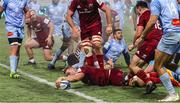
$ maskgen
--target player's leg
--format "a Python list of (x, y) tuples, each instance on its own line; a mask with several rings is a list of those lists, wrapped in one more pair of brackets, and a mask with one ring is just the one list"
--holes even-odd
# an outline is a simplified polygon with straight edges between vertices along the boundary
[(155, 71), (157, 71), (161, 80), (161, 81), (165, 87), (169, 94), (166, 98), (165, 98), (160, 101), (175, 101), (179, 100), (179, 95), (176, 93), (174, 88), (170, 80), (170, 78), (168, 74), (166, 73), (162, 67), (164, 66), (164, 64), (168, 62), (172, 55), (180, 50), (180, 44), (178, 44), (178, 43), (180, 39), (180, 34), (178, 33), (174, 34), (176, 33), (170, 33), (172, 34), (164, 35), (163, 36), (158, 45), (157, 49), (155, 53), (155, 63), (154, 67)]
[(52, 50), (53, 49), (47, 48), (43, 48), (43, 52), (45, 60), (47, 61), (51, 61), (53, 59)]
[(22, 31), (23, 29), (22, 28), (18, 28), (11, 26), (6, 26), (6, 29), (8, 33), (7, 32), (8, 39), (10, 46), (10, 58), (9, 56), (10, 62), (10, 66), (11, 70), (10, 77), (13, 78), (20, 78), (18, 77), (21, 75), (17, 74), (17, 68), (19, 61), (19, 54), (21, 45), (23, 38), (24, 33)]
[(70, 29), (67, 23), (64, 23), (62, 27), (63, 41), (63, 42), (60, 48), (56, 50), (56, 51), (51, 62), (48, 64), (48, 69), (55, 69), (55, 64), (57, 60), (61, 58), (60, 55), (61, 57), (61, 55), (68, 47), (72, 49), (70, 50), (73, 50), (71, 45), (68, 43), (72, 43), (70, 42), (71, 38), (71, 36), (70, 38), (71, 34)]
[(93, 52), (92, 45), (91, 41), (87, 38), (83, 40), (82, 40), (81, 44), (82, 50), (85, 54), (86, 56), (86, 60), (85, 60), (87, 64), (87, 65), (92, 66), (94, 66), (94, 61)]
[(131, 62), (129, 66), (130, 70), (131, 71), (135, 74), (146, 83), (150, 82), (150, 78), (149, 80), (145, 72), (143, 71), (145, 70), (143, 70), (138, 66), (139, 62), (141, 59), (136, 55), (135, 54), (132, 58)]
[(93, 46), (96, 56), (98, 62), (101, 69), (105, 68), (104, 67), (104, 58), (102, 48), (102, 37), (99, 35), (101, 34), (97, 35), (93, 35), (92, 38), (92, 42)]
[(30, 39), (26, 40), (26, 41), (24, 46), (27, 54), (29, 58), (28, 63), (29, 64), (36, 64), (34, 57), (33, 50), (31, 49), (35, 48), (39, 48), (40, 46), (40, 44), (36, 41), (38, 40), (33, 39)]

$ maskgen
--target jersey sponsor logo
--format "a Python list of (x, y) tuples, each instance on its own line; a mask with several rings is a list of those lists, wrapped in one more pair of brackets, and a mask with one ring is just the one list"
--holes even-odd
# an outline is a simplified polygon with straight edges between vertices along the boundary
[(180, 20), (178, 19), (173, 19), (172, 21), (172, 25), (176, 26), (180, 26)]
[(12, 32), (8, 32), (7, 35), (8, 36), (12, 36), (14, 34)]

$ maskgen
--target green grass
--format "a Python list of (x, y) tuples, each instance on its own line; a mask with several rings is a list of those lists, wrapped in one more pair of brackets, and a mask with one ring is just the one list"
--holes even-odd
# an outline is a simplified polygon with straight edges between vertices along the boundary
[[(0, 67), (0, 101), (3, 102), (11, 102), (9, 101), (18, 102), (92, 102), (83, 98), (66, 92), (61, 90), (57, 90), (54, 88), (44, 84), (38, 82), (33, 80), (32, 79), (25, 76), (24, 75), (22, 79), (18, 80), (9, 78), (9, 71), (2, 67)], [(161, 99), (167, 95), (166, 91), (162, 85), (158, 85), (158, 86), (157, 90), (153, 93), (149, 95), (143, 95), (145, 88), (118, 87), (110, 86), (104, 87), (92, 86), (88, 86), (80, 82), (77, 82), (72, 84), (72, 88), (85, 94), (91, 96), (101, 99), (108, 102), (157, 102), (158, 99)], [(28, 58), (25, 51), (24, 47), (22, 45), (21, 52), (21, 56), (19, 65), (19, 69), (25, 72), (29, 73), (47, 80), (51, 82), (54, 82), (57, 78), (58, 77), (63, 75), (62, 70), (64, 66), (64, 62), (60, 61), (56, 64), (57, 69), (52, 71), (47, 70), (47, 66), (48, 62), (44, 60), (42, 52), (42, 49), (36, 49), (34, 53), (35, 54), (35, 58), (38, 64), (35, 66), (25, 66), (23, 65), (27, 63)], [(0, 63), (4, 64), (9, 65), (9, 48), (6, 35), (5, 34), (4, 24), (4, 20), (0, 20)], [(132, 26), (128, 24), (127, 24), (123, 33), (128, 44), (131, 43), (133, 36), (134, 32), (131, 30)], [(123, 57), (121, 57), (118, 61), (117, 66), (121, 66), (121, 67), (124, 71), (128, 70), (124, 61)], [(180, 88), (176, 88), (176, 92), (180, 93)], [(58, 47), (58, 44), (54, 46)]]

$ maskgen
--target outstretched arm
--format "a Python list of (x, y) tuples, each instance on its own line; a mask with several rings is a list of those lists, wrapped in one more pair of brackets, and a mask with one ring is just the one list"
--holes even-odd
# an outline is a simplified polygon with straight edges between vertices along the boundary
[(74, 75), (70, 75), (66, 77), (59, 77), (56, 81), (55, 83), (56, 85), (57, 90), (60, 86), (61, 81), (63, 80), (67, 80), (71, 82), (75, 82), (80, 80), (84, 77), (84, 73), (80, 72), (81, 73), (78, 73)]

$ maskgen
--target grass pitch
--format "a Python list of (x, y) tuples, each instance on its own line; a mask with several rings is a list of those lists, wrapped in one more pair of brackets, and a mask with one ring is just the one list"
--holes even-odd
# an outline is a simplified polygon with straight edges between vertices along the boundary
[[(86, 99), (76, 95), (65, 92), (67, 91), (58, 90), (45, 84), (43, 84), (33, 80), (32, 79), (22, 75), (22, 77), (20, 80), (12, 79), (9, 78), (9, 71), (2, 67), (0, 67), (0, 102), (93, 102)], [(156, 101), (163, 98), (168, 94), (162, 85), (158, 85), (158, 87), (152, 94), (148, 95), (144, 95), (145, 88), (141, 88), (135, 87), (137, 88), (125, 87), (118, 87), (110, 86), (104, 87), (92, 86), (88, 86), (80, 82), (77, 82), (72, 84), (72, 89), (79, 91), (86, 94), (87, 95), (92, 96), (107, 102), (158, 102)], [(47, 64), (49, 63), (45, 61), (43, 57), (42, 50), (37, 48), (34, 52), (35, 56), (35, 58), (38, 64), (35, 66), (27, 66), (23, 65), (26, 64), (28, 59), (24, 48), (22, 45), (21, 52), (21, 56), (19, 65), (19, 69), (23, 71), (47, 80), (51, 82), (54, 82), (57, 78), (58, 77), (63, 75), (62, 70), (65, 64), (61, 61), (57, 62), (56, 66), (57, 68), (56, 70), (50, 71), (47, 68)], [(0, 21), (0, 63), (7, 65), (9, 65), (9, 46), (7, 40), (7, 38), (5, 34), (4, 21), (2, 18)], [(131, 41), (133, 37), (133, 32), (131, 25), (127, 23), (125, 26), (125, 29), (123, 33), (126, 40), (128, 44), (132, 42)], [(122, 67), (124, 71), (127, 71), (127, 67), (122, 56), (118, 61), (117, 65)], [(178, 93), (180, 94), (180, 88), (175, 88)], [(58, 47), (58, 44), (54, 46)]]

